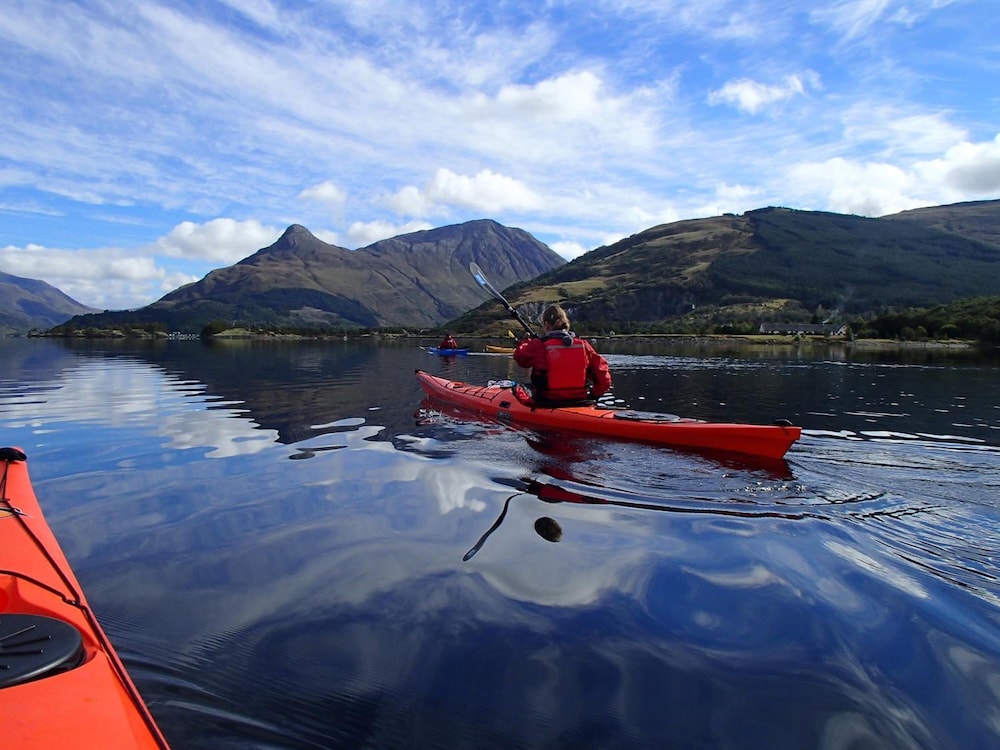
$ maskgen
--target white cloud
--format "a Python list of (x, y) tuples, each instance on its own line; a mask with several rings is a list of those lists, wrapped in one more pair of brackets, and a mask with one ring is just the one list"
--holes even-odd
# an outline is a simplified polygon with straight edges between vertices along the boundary
[(531, 85), (512, 84), (501, 88), (494, 99), (495, 104), (509, 115), (557, 121), (588, 120), (615, 109), (617, 105), (613, 99), (602, 98), (603, 81), (590, 71), (581, 71), (566, 74)]
[(619, 93), (612, 91), (603, 78), (591, 70), (580, 70), (553, 76), (531, 84), (509, 84), (501, 86), (492, 96), (480, 91), (444, 103), (453, 114), (452, 120), (463, 124), (456, 130), (449, 129), (449, 136), (476, 152), (485, 152), (515, 164), (535, 164), (577, 160), (581, 158), (618, 160), (636, 152), (648, 153), (656, 145), (660, 111), (670, 103), (676, 91), (677, 78), (671, 75)]
[(849, 39), (861, 35), (878, 22), (883, 17), (893, 0), (843, 0), (832, 4), (826, 4), (821, 8), (810, 11), (810, 18), (815, 22), (827, 25)]
[(723, 207), (721, 212), (734, 212), (738, 210), (732, 206), (739, 206), (746, 205), (748, 201), (755, 200), (760, 192), (760, 188), (738, 184), (732, 185), (725, 183), (721, 183), (716, 187), (715, 196), (717, 200)]
[(385, 203), (402, 215), (421, 216), (447, 213), (448, 208), (455, 207), (483, 212), (487, 216), (509, 210), (528, 211), (540, 208), (543, 204), (542, 198), (519, 180), (485, 169), (472, 176), (460, 175), (445, 168), (439, 168), (429, 183), (422, 189), (412, 186), (407, 186), (388, 198)]
[[(3, 223), (2, 244), (59, 246), (64, 237), (113, 236), (115, 222), (133, 221), (125, 233), (132, 251), (97, 248), (75, 257), (81, 290), (92, 272), (82, 258), (93, 251), (99, 271), (135, 279), (129, 300), (162, 291), (159, 286), (232, 263), (273, 242), (287, 223), (298, 220), (327, 242), (338, 244), (336, 233), (309, 224), (336, 224), (353, 247), (408, 231), (484, 216), (531, 230), (567, 255), (668, 221), (771, 204), (875, 214), (921, 205), (997, 196), (997, 143), (976, 141), (990, 119), (988, 90), (995, 75), (995, 43), (977, 14), (978, 3), (943, 0), (831, 0), (826, 5), (737, 0), (594, 0), (582, 14), (571, 0), (529, 5), (428, 3), (417, 0), (338, 0), (309, 4), (278, 0), (226, 0), (213, 4), (175, 4), (158, 0), (129, 5), (36, 0), (0, 17), (0, 112), (7, 126), (0, 144), (0, 209), (17, 220)], [(156, 237), (178, 214), (195, 219)], [(110, 294), (116, 282), (96, 283), (86, 294)], [(628, 29), (628, 37), (608, 45), (607, 30)], [(747, 114), (735, 128), (730, 107)], [(73, 273), (54, 250), (65, 279)], [(112, 266), (111, 257), (138, 259)]]
[(852, 145), (875, 144), (885, 156), (919, 155), (938, 154), (966, 137), (966, 130), (951, 124), (946, 112), (921, 112), (903, 111), (898, 107), (887, 104), (867, 102), (860, 102), (848, 109), (843, 115), (845, 140)]
[(158, 239), (151, 248), (155, 253), (166, 257), (196, 259), (230, 265), (273, 243), (282, 232), (272, 227), (266, 227), (256, 220), (237, 221), (229, 218), (219, 218), (200, 224), (184, 222), (176, 226), (166, 235)]
[(756, 114), (769, 105), (805, 94), (807, 85), (815, 89), (819, 85), (818, 76), (811, 71), (803, 75), (788, 75), (782, 84), (773, 85), (763, 84), (747, 78), (736, 79), (728, 82), (719, 89), (712, 91), (707, 95), (709, 105), (728, 104), (734, 106), (741, 111), (751, 114)]
[(509, 209), (522, 210), (531, 210), (540, 206), (542, 200), (531, 189), (519, 180), (484, 169), (472, 177), (457, 174), (447, 169), (441, 168), (436, 171), (434, 178), (427, 190), (427, 194), (434, 202), (489, 212), (499, 212)]
[(310, 229), (311, 233), (319, 239), (329, 244), (335, 245), (339, 245), (340, 242), (339, 235), (335, 232), (329, 230), (317, 229)]
[(398, 215), (407, 216), (427, 216), (433, 214), (436, 209), (433, 201), (427, 196), (426, 191), (410, 184), (385, 200), (386, 205)]
[(905, 2), (898, 0), (842, 0), (811, 11), (809, 17), (812, 22), (827, 26), (848, 40), (853, 40), (870, 32), (883, 22), (911, 27), (931, 12), (947, 7), (957, 0), (909, 0)]
[(347, 200), (347, 193), (332, 182), (328, 180), (303, 190), (297, 196), (299, 199), (311, 201), (336, 207), (341, 205)]
[(551, 244), (551, 249), (566, 260), (571, 260), (582, 255), (592, 248), (586, 248), (577, 242), (567, 241), (558, 241)]
[(875, 216), (901, 211), (919, 204), (913, 199), (908, 197), (914, 181), (904, 170), (894, 165), (885, 163), (862, 163), (838, 157), (819, 163), (799, 164), (788, 171), (788, 178), (792, 184), (816, 199), (811, 205), (829, 206), (828, 210), (842, 213)]
[(983, 198), (1000, 194), (1000, 133), (993, 140), (981, 143), (961, 142), (949, 148), (941, 158), (917, 164), (917, 171), (922, 181), (929, 185), (942, 183), (964, 195)]
[[(83, 304), (101, 309), (122, 309), (146, 305), (182, 285), (196, 281), (213, 267), (230, 265), (271, 244), (280, 236), (280, 231), (264, 226), (256, 220), (240, 221), (224, 218), (203, 223), (183, 222), (153, 243), (137, 250), (120, 248), (93, 248), (69, 250), (28, 245), (24, 247), (9, 246), (0, 250), (0, 268), (13, 275), (44, 280)], [(187, 268), (175, 267), (179, 262)]]
[(1000, 133), (991, 141), (972, 143), (963, 141), (948, 148), (941, 157), (927, 160), (918, 160), (903, 164), (838, 157), (823, 161), (798, 164), (789, 169), (784, 177), (787, 193), (796, 197), (795, 207), (819, 206), (826, 210), (870, 216), (880, 216), (916, 207), (994, 197), (1000, 192)]
[(179, 273), (170, 274), (156, 263), (153, 258), (138, 256), (132, 251), (119, 248), (96, 248), (73, 250), (28, 245), (24, 247), (8, 246), (0, 250), (0, 269), (17, 276), (43, 280), (82, 304), (99, 309), (122, 309), (148, 304), (178, 286), (195, 281), (196, 277)]

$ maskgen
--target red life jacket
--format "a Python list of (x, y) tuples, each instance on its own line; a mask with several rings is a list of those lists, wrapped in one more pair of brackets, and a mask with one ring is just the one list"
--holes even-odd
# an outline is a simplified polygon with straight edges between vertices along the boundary
[[(588, 362), (587, 353), (583, 343), (577, 339), (555, 337), (543, 339), (546, 362), (547, 381), (542, 396), (547, 399), (555, 401), (573, 401), (586, 400), (589, 396), (587, 389), (587, 368)], [(567, 340), (572, 342), (567, 344)]]

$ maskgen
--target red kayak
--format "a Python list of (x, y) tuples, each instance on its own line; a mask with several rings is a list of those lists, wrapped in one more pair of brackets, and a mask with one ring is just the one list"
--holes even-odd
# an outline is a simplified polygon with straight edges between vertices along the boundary
[(536, 405), (522, 386), (503, 384), (481, 386), (443, 379), (418, 370), (416, 375), (422, 387), (429, 397), (444, 404), (485, 417), (491, 420), (528, 426), (585, 433), (615, 439), (633, 440), (675, 448), (743, 455), (769, 459), (781, 459), (801, 434), (801, 428), (784, 421), (769, 425), (706, 422), (701, 420), (651, 412), (611, 409), (590, 405), (549, 408)]
[(0, 747), (63, 750), (82, 747), (115, 750), (169, 747), (93, 612), (67, 560), (45, 520), (31, 486), (24, 453), (16, 448), (0, 448), (0, 718)]

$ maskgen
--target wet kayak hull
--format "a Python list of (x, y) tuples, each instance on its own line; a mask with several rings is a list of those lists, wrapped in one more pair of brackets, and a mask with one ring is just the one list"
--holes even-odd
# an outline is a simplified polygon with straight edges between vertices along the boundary
[(432, 399), (491, 420), (533, 427), (590, 434), (612, 439), (631, 440), (682, 449), (741, 455), (769, 459), (781, 459), (801, 434), (801, 428), (790, 424), (773, 424), (769, 425), (709, 422), (670, 415), (584, 406), (545, 408), (528, 404), (509, 386), (481, 386), (443, 379), (418, 370), (416, 376), (425, 393)]
[[(167, 743), (86, 600), (81, 587), (41, 511), (30, 482), (26, 462), (16, 458), (16, 449), (0, 449), (0, 608), (0, 714), (3, 718), (2, 746), (14, 748), (51, 748), (61, 750), (81, 746), (107, 748), (168, 748)], [(44, 649), (30, 648), (35, 635), (46, 640)]]

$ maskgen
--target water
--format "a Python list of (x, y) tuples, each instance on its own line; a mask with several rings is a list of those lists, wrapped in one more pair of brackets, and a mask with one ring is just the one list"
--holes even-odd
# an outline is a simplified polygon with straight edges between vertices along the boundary
[(0, 442), (26, 448), (36, 492), (92, 603), (166, 735), (175, 748), (537, 747), (542, 748), (992, 748), (1000, 745), (1000, 492), (1000, 361), (930, 352), (909, 356), (833, 352), (669, 350), (604, 342), (615, 376), (614, 396), (633, 408), (736, 421), (790, 419), (806, 430), (785, 461), (764, 465), (591, 439), (569, 439), (448, 418), (427, 407), (411, 373), (416, 367), (472, 382), (524, 376), (504, 356), (431, 357), (412, 344), (276, 344), (175, 342), (144, 346), (0, 340)]

